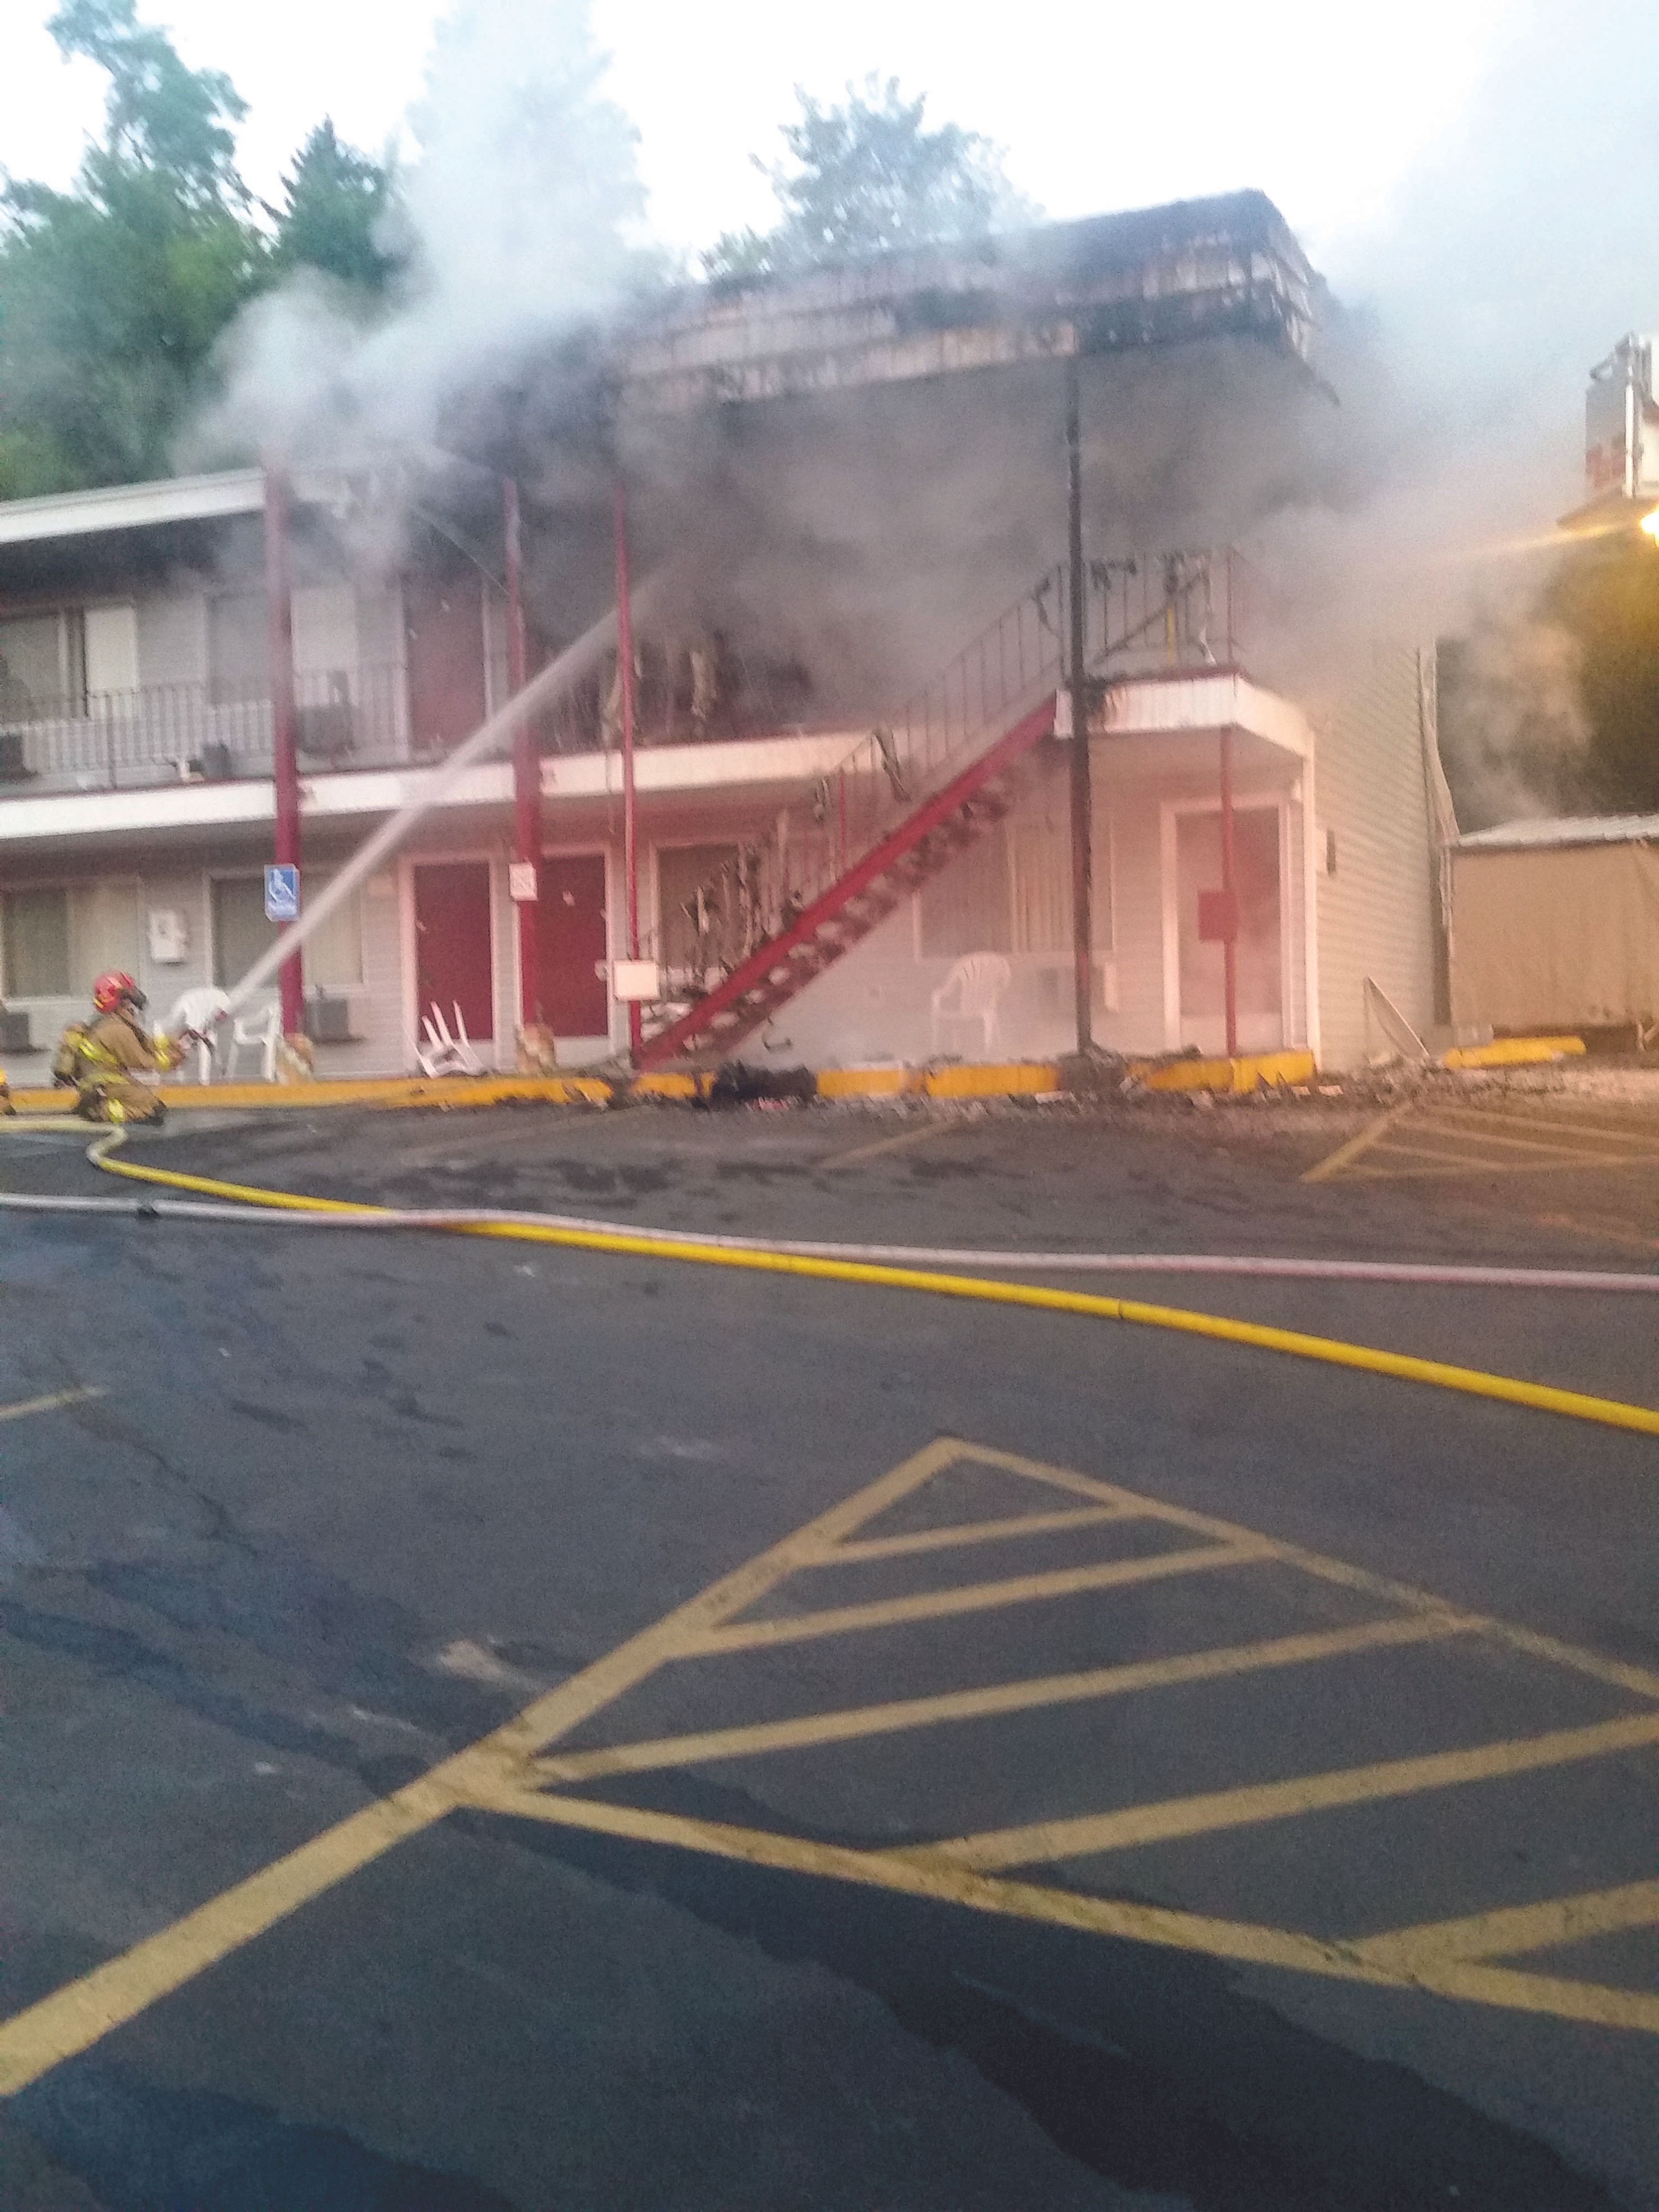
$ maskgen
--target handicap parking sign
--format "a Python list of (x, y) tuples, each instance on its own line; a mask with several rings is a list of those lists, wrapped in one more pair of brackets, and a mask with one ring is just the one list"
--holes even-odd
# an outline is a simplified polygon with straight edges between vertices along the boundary
[(264, 869), (264, 911), (267, 920), (276, 924), (297, 921), (300, 913), (300, 885), (298, 867), (291, 865), (267, 865)]

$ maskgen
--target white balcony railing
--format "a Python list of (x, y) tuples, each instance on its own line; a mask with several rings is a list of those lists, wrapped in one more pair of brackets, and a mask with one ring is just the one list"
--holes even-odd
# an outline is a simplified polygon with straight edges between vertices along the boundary
[[(265, 696), (216, 696), (205, 684), (180, 683), (92, 694), (70, 700), (22, 697), (15, 684), (0, 698), (0, 799), (28, 793), (119, 788), (173, 781), (269, 776), (272, 768), (272, 708)], [(301, 768), (305, 772), (400, 763), (424, 756), (412, 740), (405, 672), (394, 665), (303, 673), (296, 678), (297, 735)]]

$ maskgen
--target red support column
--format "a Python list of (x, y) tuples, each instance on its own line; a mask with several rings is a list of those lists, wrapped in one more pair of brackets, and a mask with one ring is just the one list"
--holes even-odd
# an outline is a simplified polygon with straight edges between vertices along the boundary
[[(635, 962), (640, 955), (636, 799), (635, 769), (635, 651), (632, 629), (624, 490), (619, 480), (615, 492), (615, 526), (618, 665), (620, 678), (623, 775), (624, 869), (626, 880), (628, 958)], [(642, 1045), (642, 1010), (637, 1000), (629, 1003), (629, 1046), (634, 1062), (638, 1064)]]
[[(513, 756), (514, 805), (514, 860), (519, 867), (538, 871), (541, 854), (541, 799), (540, 761), (533, 726), (526, 720), (514, 732)], [(507, 681), (509, 692), (516, 696), (527, 681), (527, 651), (521, 592), (521, 544), (520, 504), (516, 480), (507, 477), (502, 484), (507, 605)], [(538, 898), (519, 896), (515, 901), (520, 978), (520, 1018), (521, 1032), (541, 1027), (542, 1013)]]
[(1232, 778), (1233, 759), (1233, 728), (1225, 725), (1220, 733), (1220, 781), (1222, 887), (1226, 915), (1226, 935), (1224, 941), (1226, 1054), (1231, 1059), (1238, 1054), (1237, 945), (1238, 925), (1238, 908), (1235, 868), (1234, 817)]
[[(291, 491), (286, 472), (269, 461), (264, 466), (264, 505), (270, 697), (271, 702), (275, 817), (274, 858), (277, 864), (299, 867), (302, 858), (293, 643), (291, 568), (289, 542)], [(298, 951), (282, 963), (279, 972), (282, 1028), (286, 1037), (300, 1036), (304, 1027), (302, 956)]]

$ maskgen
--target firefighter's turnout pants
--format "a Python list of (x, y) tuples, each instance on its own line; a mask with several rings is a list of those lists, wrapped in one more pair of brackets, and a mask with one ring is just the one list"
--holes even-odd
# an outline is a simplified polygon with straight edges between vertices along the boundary
[(136, 1026), (117, 1013), (107, 1013), (85, 1027), (66, 1035), (65, 1045), (74, 1060), (73, 1082), (77, 1093), (76, 1112), (88, 1121), (117, 1124), (159, 1121), (165, 1117), (165, 1107), (154, 1089), (137, 1079), (157, 1072), (163, 1063), (155, 1048)]

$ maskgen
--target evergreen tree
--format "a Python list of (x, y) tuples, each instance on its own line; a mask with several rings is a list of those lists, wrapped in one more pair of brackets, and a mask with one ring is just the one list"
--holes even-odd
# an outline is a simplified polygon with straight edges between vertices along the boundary
[(799, 118), (781, 127), (788, 158), (770, 165), (756, 159), (781, 208), (780, 220), (770, 231), (728, 233), (703, 257), (707, 274), (716, 281), (780, 273), (902, 248), (974, 239), (1035, 212), (1011, 188), (997, 151), (987, 138), (952, 124), (925, 128), (926, 97), (903, 98), (896, 79), (871, 76), (860, 86), (848, 85), (843, 105), (823, 106), (797, 86)]
[(325, 118), (306, 139), (283, 182), (284, 201), (276, 213), (277, 226), (272, 260), (281, 272), (305, 266), (331, 276), (368, 301), (382, 299), (407, 265), (398, 234), (401, 228), (393, 170), (339, 140), (331, 118)]

